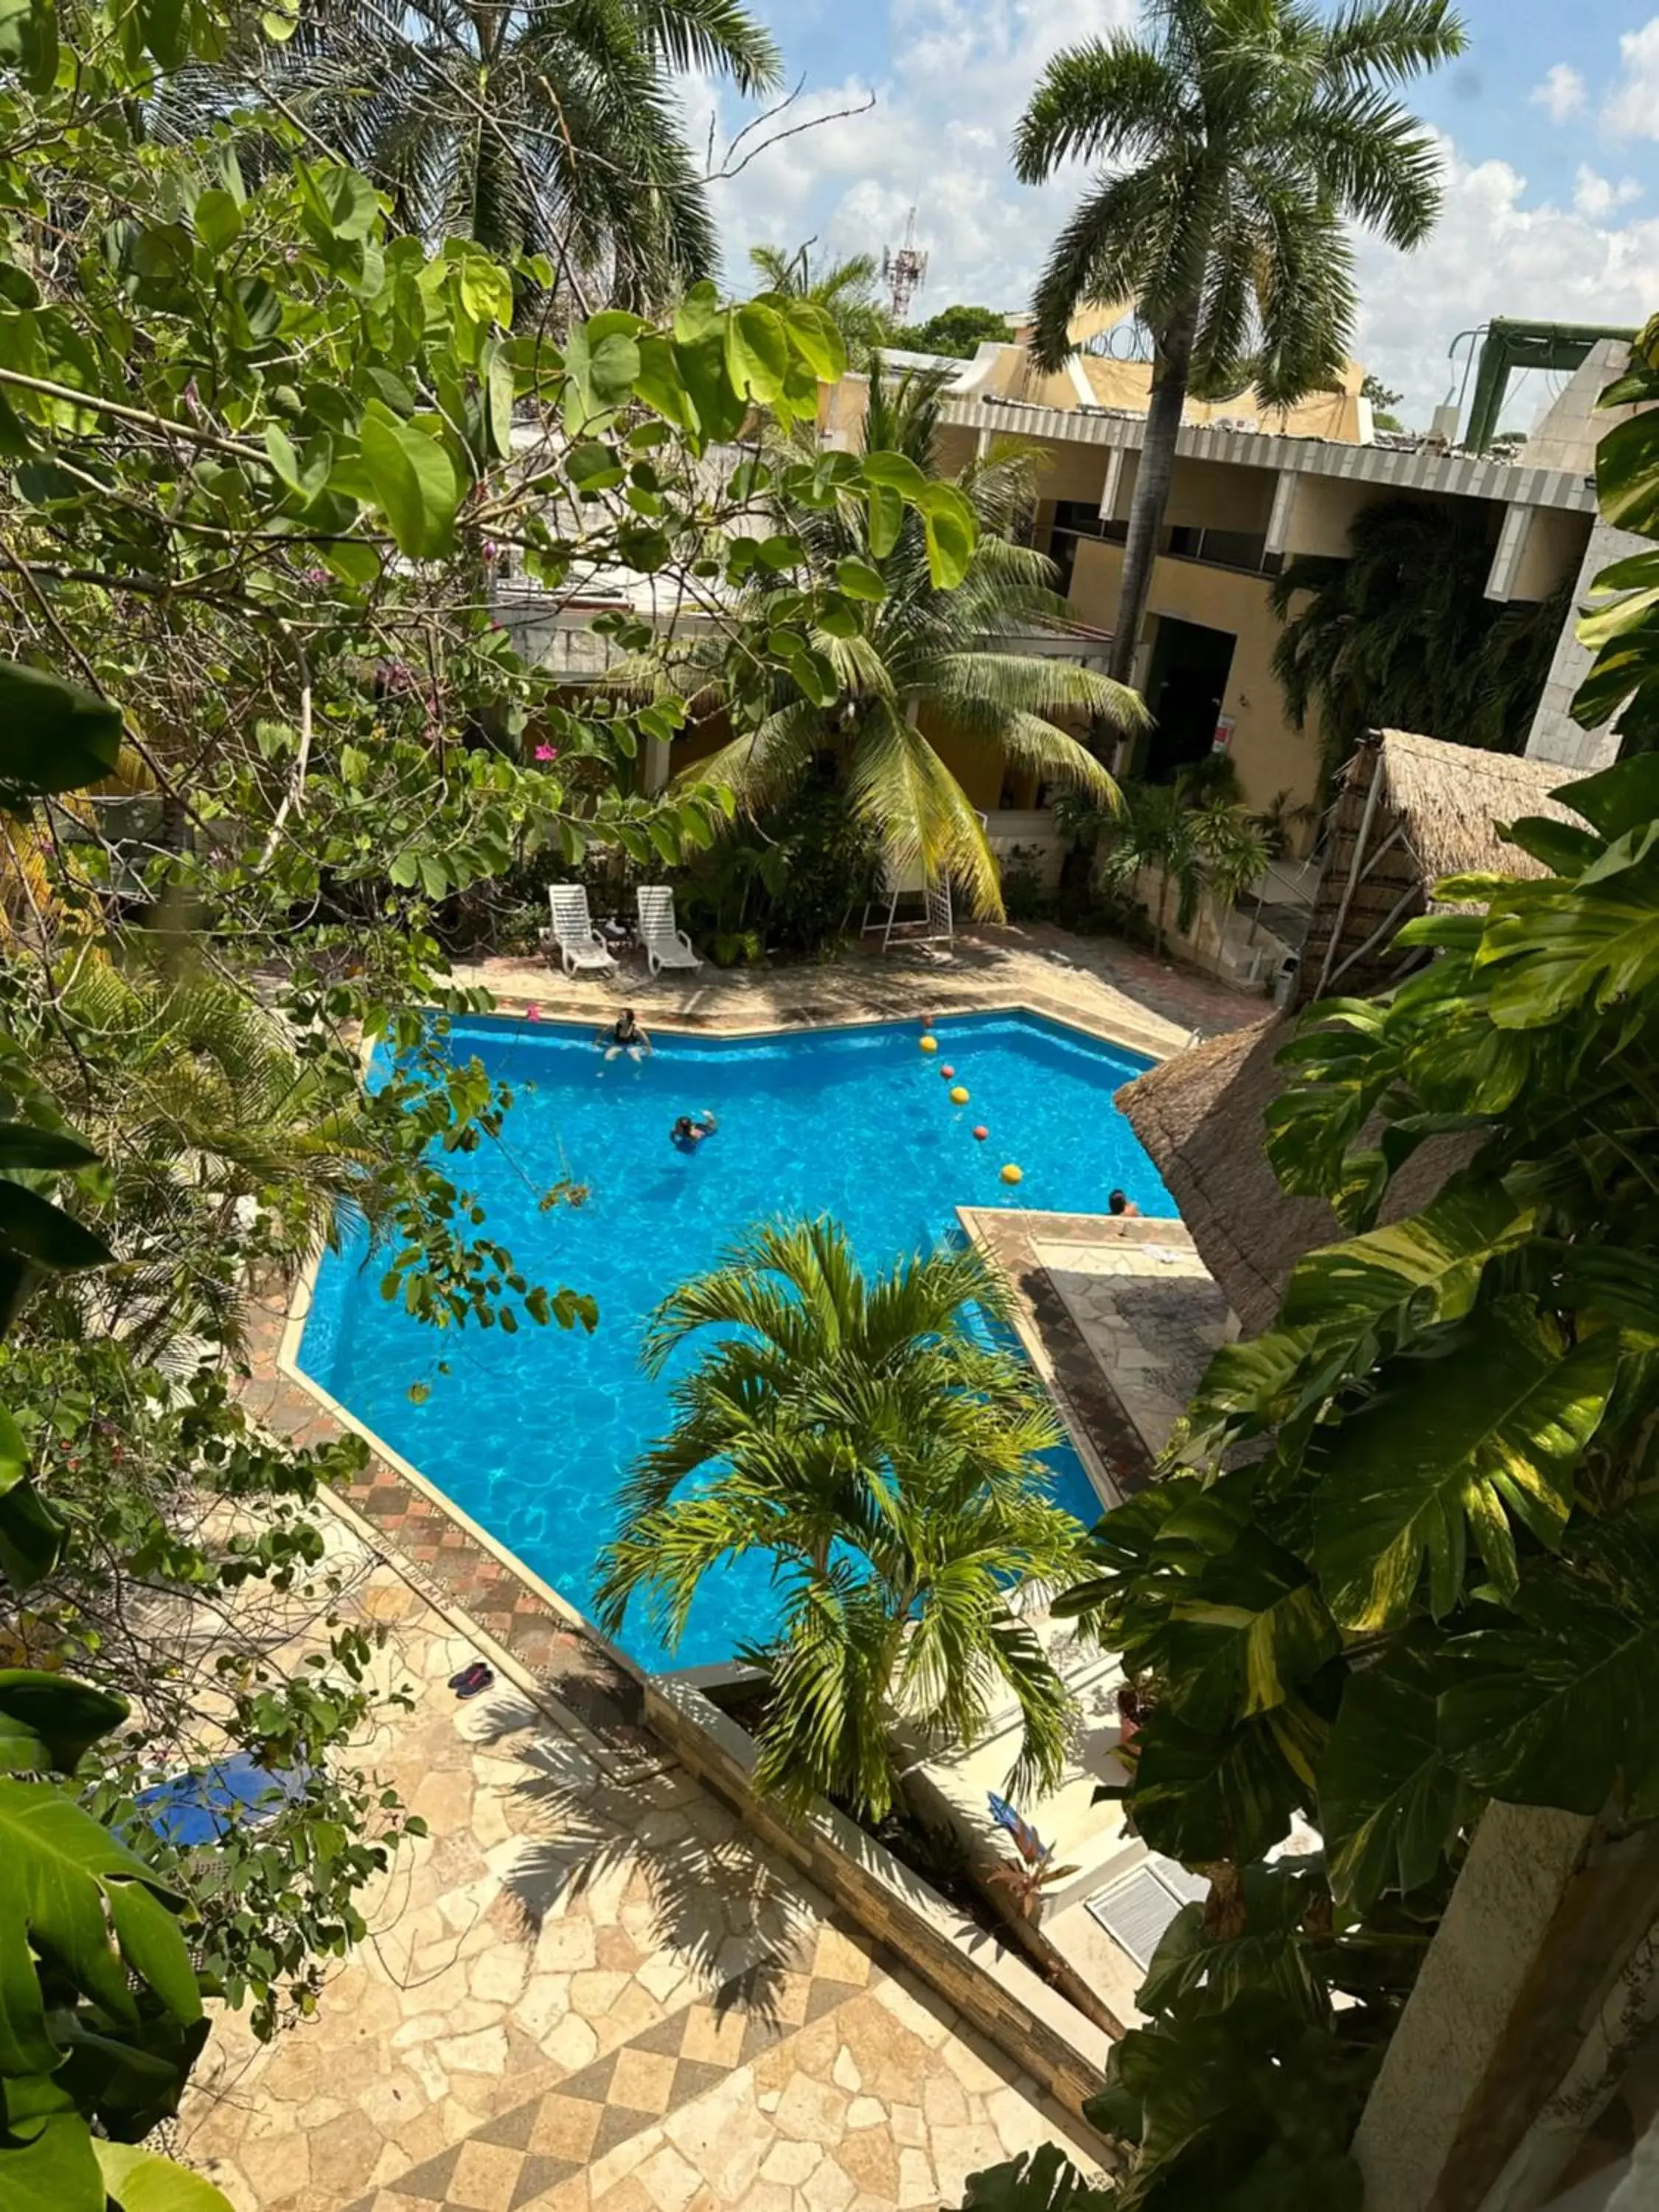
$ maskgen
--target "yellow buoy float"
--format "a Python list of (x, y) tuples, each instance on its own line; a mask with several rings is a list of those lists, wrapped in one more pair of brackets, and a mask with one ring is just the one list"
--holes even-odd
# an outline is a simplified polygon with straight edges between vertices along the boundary
[(1006, 1184), (1012, 1185), (1018, 1184), (1023, 1179), (1023, 1170), (1016, 1164), (1010, 1163), (1004, 1165), (1000, 1171), (1000, 1179)]
[(969, 1101), (970, 1094), (966, 1087), (959, 1085), (952, 1088), (949, 1094), (951, 1103), (959, 1106), (967, 1104)]
[(920, 1049), (926, 1054), (935, 1054), (938, 1049), (938, 1040), (930, 1034), (923, 1034), (919, 1040)]

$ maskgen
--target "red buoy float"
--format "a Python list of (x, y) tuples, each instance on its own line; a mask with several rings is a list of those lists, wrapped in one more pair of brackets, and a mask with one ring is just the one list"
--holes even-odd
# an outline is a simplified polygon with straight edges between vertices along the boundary
[(988, 1139), (989, 1131), (988, 1127), (983, 1125), (979, 1125), (973, 1129), (972, 1135), (976, 1140), (984, 1141)]

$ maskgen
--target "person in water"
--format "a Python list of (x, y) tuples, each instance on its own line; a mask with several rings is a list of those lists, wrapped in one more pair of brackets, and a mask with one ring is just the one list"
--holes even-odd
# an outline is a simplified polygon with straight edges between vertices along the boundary
[(671, 1132), (671, 1142), (680, 1151), (688, 1154), (693, 1153), (706, 1139), (714, 1133), (718, 1127), (717, 1120), (712, 1110), (704, 1109), (697, 1117), (684, 1115), (677, 1120)]
[(1120, 1188), (1113, 1190), (1109, 1196), (1109, 1211), (1114, 1217), (1139, 1217), (1141, 1209)]
[(604, 1051), (607, 1060), (613, 1060), (624, 1052), (636, 1062), (653, 1051), (650, 1038), (637, 1023), (633, 1008), (625, 1008), (610, 1030), (599, 1032), (595, 1042)]

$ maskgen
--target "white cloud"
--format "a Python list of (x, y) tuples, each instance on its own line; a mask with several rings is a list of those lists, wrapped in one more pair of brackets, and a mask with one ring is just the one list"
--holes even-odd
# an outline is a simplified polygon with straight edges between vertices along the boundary
[[(1464, 350), (1451, 362), (1447, 351), (1455, 338), (1498, 315), (1638, 327), (1659, 303), (1659, 219), (1599, 220), (1619, 204), (1623, 187), (1607, 185), (1608, 207), (1583, 204), (1584, 171), (1572, 207), (1528, 204), (1526, 177), (1506, 161), (1468, 163), (1443, 138), (1446, 204), (1428, 243), (1407, 257), (1368, 238), (1358, 246), (1361, 307), (1355, 350), (1369, 368), (1407, 393), (1408, 419), (1425, 422), (1430, 408), (1463, 380)], [(1542, 393), (1522, 393), (1528, 405)]]
[[(796, 137), (762, 155), (742, 175), (717, 187), (716, 204), (734, 274), (750, 242), (797, 242), (816, 231), (823, 253), (876, 252), (902, 239), (909, 208), (916, 208), (916, 240), (931, 256), (927, 282), (913, 310), (919, 316), (961, 299), (1015, 310), (1025, 305), (1048, 244), (1078, 193), (1079, 172), (1032, 191), (1014, 182), (1008, 156), (1013, 127), (1041, 70), (1057, 50), (1134, 20), (1134, 0), (1078, 0), (1065, 10), (1036, 5), (1035, 0), (891, 0), (891, 79), (878, 86), (875, 110)], [(808, 113), (849, 105), (846, 88), (813, 94)]]
[(1560, 125), (1583, 110), (1586, 98), (1585, 81), (1580, 70), (1566, 64), (1557, 64), (1549, 69), (1542, 81), (1529, 93), (1529, 100), (1546, 108), (1552, 121)]
[(1616, 184), (1595, 172), (1587, 164), (1582, 163), (1577, 167), (1572, 206), (1578, 216), (1597, 222), (1618, 208), (1628, 205), (1642, 197), (1644, 187), (1638, 180), (1626, 177)]
[(1620, 35), (1620, 79), (1601, 110), (1601, 120), (1607, 129), (1618, 136), (1659, 138), (1659, 16), (1654, 16), (1639, 28)]

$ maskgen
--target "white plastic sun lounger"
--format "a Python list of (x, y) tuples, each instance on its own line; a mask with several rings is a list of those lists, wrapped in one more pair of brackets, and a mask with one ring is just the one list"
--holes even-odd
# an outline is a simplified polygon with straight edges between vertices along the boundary
[(580, 885), (549, 885), (552, 937), (566, 973), (573, 975), (583, 970), (608, 974), (615, 973), (617, 963), (592, 925), (586, 889)]
[(686, 934), (677, 927), (673, 893), (671, 888), (640, 886), (636, 893), (641, 940), (653, 975), (665, 969), (696, 969), (702, 964)]

